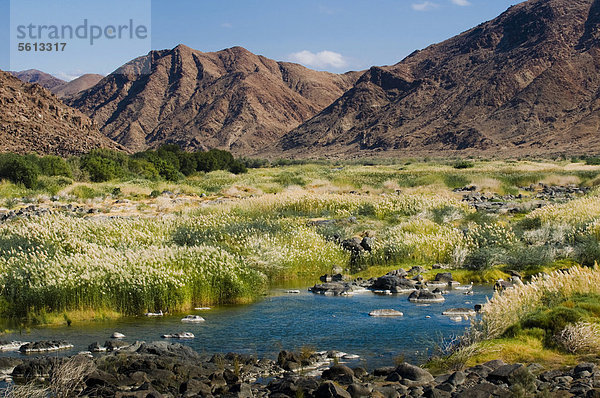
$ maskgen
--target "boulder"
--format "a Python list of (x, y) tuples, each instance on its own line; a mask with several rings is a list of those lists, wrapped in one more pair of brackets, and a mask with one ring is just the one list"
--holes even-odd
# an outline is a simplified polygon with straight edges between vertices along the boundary
[(420, 274), (425, 272), (426, 270), (424, 267), (420, 266), (413, 266), (408, 272), (409, 275), (415, 275)]
[(321, 384), (314, 394), (315, 398), (352, 398), (350, 394), (345, 390), (333, 382), (328, 380)]
[(364, 247), (361, 245), (362, 241), (362, 239), (358, 237), (348, 239), (344, 240), (341, 244), (343, 249), (350, 251), (354, 253), (359, 253), (365, 251)]
[(409, 387), (416, 386), (422, 386), (430, 383), (434, 381), (433, 375), (426, 370), (413, 365), (407, 363), (403, 363), (396, 367), (397, 368), (393, 371), (397, 374), (402, 378), (402, 384), (403, 384)]
[(399, 317), (403, 316), (403, 313), (399, 311), (391, 309), (382, 309), (378, 310), (370, 311), (369, 316), (376, 317)]
[(470, 309), (466, 308), (453, 308), (442, 312), (442, 316), (443, 315), (454, 317), (464, 316), (466, 317), (475, 316), (476, 314), (475, 310)]
[(354, 374), (353, 370), (348, 367), (344, 365), (338, 364), (339, 365), (334, 365), (324, 371), (323, 372), (321, 378), (324, 380), (331, 380), (337, 382), (341, 384), (352, 384), (354, 381)]
[(63, 341), (42, 341), (38, 342), (28, 343), (20, 347), (19, 351), (26, 354), (36, 353), (51, 352), (56, 351), (73, 348), (73, 345), (67, 342)]
[(364, 237), (361, 242), (360, 244), (362, 248), (366, 251), (372, 251), (374, 246), (374, 238), (370, 237)]
[(530, 371), (526, 367), (521, 364), (510, 364), (501, 366), (493, 371), (487, 376), (487, 380), (491, 382), (498, 382), (505, 383), (511, 385), (516, 381), (528, 376), (532, 376)]
[(420, 289), (412, 293), (408, 298), (409, 301), (415, 303), (437, 303), (444, 302), (445, 300), (442, 294), (438, 293), (434, 293), (424, 289)]
[(415, 285), (415, 282), (402, 278), (398, 276), (390, 275), (386, 275), (376, 279), (372, 285), (370, 289), (377, 290), (396, 290), (399, 288), (405, 290), (414, 289)]
[(408, 274), (404, 269), (399, 269), (388, 272), (386, 275), (389, 276), (396, 276), (402, 278), (404, 278), (409, 275)]
[(434, 281), (437, 282), (445, 283), (445, 284), (454, 282), (453, 281), (453, 277), (451, 273), (449, 272), (443, 272), (445, 273), (440, 273), (436, 274)]
[(361, 398), (365, 397), (365, 398), (370, 396), (371, 390), (368, 388), (362, 385), (357, 383), (354, 383), (349, 386), (348, 385), (347, 391), (351, 396), (353, 398)]

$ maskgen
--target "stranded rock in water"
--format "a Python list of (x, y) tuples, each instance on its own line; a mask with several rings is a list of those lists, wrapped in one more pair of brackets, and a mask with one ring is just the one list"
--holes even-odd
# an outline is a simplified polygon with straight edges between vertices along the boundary
[(422, 289), (414, 292), (408, 297), (408, 301), (415, 303), (438, 303), (446, 301), (442, 294), (438, 293), (434, 293), (427, 290)]
[(369, 316), (376, 317), (399, 317), (403, 316), (403, 313), (399, 311), (391, 309), (382, 309), (378, 310), (370, 311)]
[(467, 317), (471, 316), (475, 316), (476, 314), (475, 310), (470, 309), (466, 308), (453, 308), (455, 309), (450, 309), (443, 312), (442, 315), (454, 317), (458, 317), (463, 316)]
[(168, 334), (162, 335), (162, 338), (169, 339), (194, 339), (195, 337), (193, 333), (189, 332), (182, 332), (180, 333)]
[(183, 322), (195, 323), (204, 322), (205, 320), (204, 318), (198, 315), (189, 315), (180, 320)]
[(20, 347), (19, 351), (26, 354), (33, 353), (51, 352), (60, 350), (73, 348), (73, 345), (68, 343), (64, 341), (42, 341), (40, 342), (35, 342), (26, 344)]

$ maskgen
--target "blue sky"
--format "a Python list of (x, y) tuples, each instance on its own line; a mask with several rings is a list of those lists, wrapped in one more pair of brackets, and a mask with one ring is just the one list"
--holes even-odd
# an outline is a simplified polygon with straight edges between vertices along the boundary
[(61, 54), (30, 54), (16, 53), (15, 28), (15, 14), (11, 20), (10, 0), (0, 0), (0, 69), (40, 69), (64, 78), (73, 77), (83, 73), (96, 73), (107, 74), (129, 60), (143, 54), (149, 49), (171, 48), (181, 43), (202, 51), (214, 51), (238, 45), (256, 53), (278, 60), (295, 61), (316, 69), (338, 72), (364, 69), (370, 66), (396, 63), (415, 50), (443, 40), (497, 16), (518, 0), (311, 0), (296, 1), (276, 0), (132, 0), (119, 2), (82, 0), (13, 0), (13, 12), (20, 11), (20, 18), (37, 18), (38, 23), (79, 24), (84, 16), (104, 26), (132, 18), (149, 26), (150, 32), (146, 41), (107, 41), (84, 49), (84, 42), (68, 47), (72, 51)]

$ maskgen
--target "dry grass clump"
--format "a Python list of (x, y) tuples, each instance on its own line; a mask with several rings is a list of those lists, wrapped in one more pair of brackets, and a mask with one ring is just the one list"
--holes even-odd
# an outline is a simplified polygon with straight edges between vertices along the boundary
[(579, 322), (575, 324), (569, 324), (555, 336), (555, 339), (558, 344), (569, 353), (576, 354), (596, 352), (600, 351), (600, 325), (588, 322)]
[(550, 294), (555, 294), (561, 297), (570, 297), (577, 294), (600, 294), (600, 286), (597, 282), (600, 277), (600, 270), (597, 265), (591, 268), (576, 266), (566, 271), (556, 270), (549, 275), (541, 276), (534, 276), (530, 283), (518, 285), (501, 293), (497, 293), (483, 306), (481, 320), (474, 326), (481, 332), (484, 339), (492, 339), (500, 336), (512, 325), (518, 322), (528, 314), (543, 306), (543, 299)]

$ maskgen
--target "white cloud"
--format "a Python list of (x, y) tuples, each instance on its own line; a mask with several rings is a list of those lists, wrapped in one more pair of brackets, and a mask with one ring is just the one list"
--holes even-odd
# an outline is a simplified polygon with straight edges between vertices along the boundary
[(227, 22), (223, 23), (220, 25), (223, 29), (224, 28), (229, 29), (233, 27), (234, 26), (230, 23)]
[(326, 50), (317, 53), (313, 53), (307, 50), (302, 51), (290, 54), (289, 58), (291, 61), (300, 63), (307, 66), (313, 67), (326, 68), (326, 67), (341, 68), (345, 67), (348, 63), (344, 56), (338, 53)]
[[(439, 7), (438, 3), (434, 3), (429, 1), (423, 1), (425, 2), (418, 3), (414, 3), (410, 6), (416, 11), (428, 11)], [(463, 0), (457, 0), (460, 1), (465, 1)]]
[(472, 4), (467, 0), (451, 0), (452, 3), (459, 6), (468, 6)]

